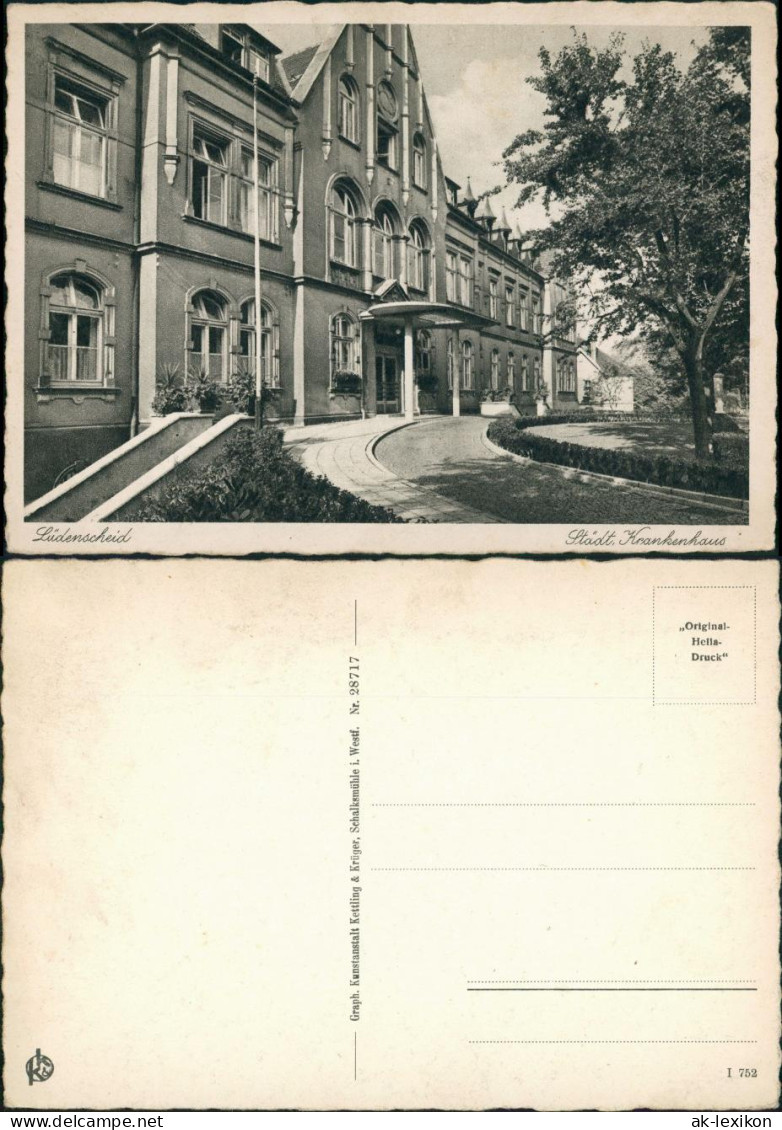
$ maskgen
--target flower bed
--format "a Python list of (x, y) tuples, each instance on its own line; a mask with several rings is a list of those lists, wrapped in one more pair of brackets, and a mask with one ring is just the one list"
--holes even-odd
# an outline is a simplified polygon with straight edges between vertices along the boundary
[[(537, 460), (632, 480), (739, 498), (747, 498), (749, 492), (748, 473), (732, 461), (717, 461), (713, 464), (691, 463), (662, 456), (651, 456), (619, 449), (597, 448), (555, 440), (535, 433), (536, 426), (585, 420), (584, 413), (565, 416), (525, 417), (516, 420), (498, 419), (489, 426), (488, 435), (492, 441), (511, 452)], [(741, 446), (732, 442), (747, 437), (725, 434), (720, 439), (715, 435), (715, 455), (726, 450), (724, 442), (733, 450)], [(628, 414), (589, 414), (590, 421), (599, 422), (628, 419)]]
[(324, 478), (313, 476), (283, 448), (281, 432), (270, 427), (259, 433), (244, 428), (233, 436), (210, 465), (199, 471), (185, 472), (163, 488), (159, 496), (139, 504), (127, 517), (128, 521), (184, 522), (343, 522), (384, 523), (401, 521), (389, 509), (372, 505), (337, 487)]

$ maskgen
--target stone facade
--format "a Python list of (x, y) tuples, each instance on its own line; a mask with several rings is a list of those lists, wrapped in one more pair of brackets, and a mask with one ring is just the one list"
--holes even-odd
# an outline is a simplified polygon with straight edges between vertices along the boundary
[[(33, 498), (148, 425), (161, 374), (199, 370), (222, 383), (253, 365), (255, 331), (252, 154), (253, 88), (257, 107), (260, 193), (263, 367), (273, 417), (305, 423), (385, 412), (478, 411), (482, 396), (502, 397), (509, 386), (522, 412), (577, 403), (574, 339), (554, 336), (554, 315), (564, 293), (526, 253), (520, 233), (444, 175), (410, 29), (402, 25), (343, 25), (317, 46), (283, 60), (272, 41), (245, 25), (39, 25), (28, 27), (27, 45), (25, 445), (26, 497)], [(405, 385), (404, 329), (414, 334), (415, 385)], [(382, 303), (416, 314), (383, 317)]]

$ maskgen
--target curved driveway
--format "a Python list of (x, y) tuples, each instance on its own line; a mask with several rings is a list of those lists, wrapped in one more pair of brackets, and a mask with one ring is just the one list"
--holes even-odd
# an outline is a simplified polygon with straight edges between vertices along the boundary
[(484, 515), (487, 522), (587, 524), (629, 522), (635, 524), (746, 524), (746, 512), (717, 508), (679, 497), (654, 494), (646, 490), (582, 477), (578, 471), (528, 462), (521, 463), (492, 451), (484, 441), (489, 419), (473, 416), (432, 418), (383, 436), (373, 448), (378, 463), (399, 478)]

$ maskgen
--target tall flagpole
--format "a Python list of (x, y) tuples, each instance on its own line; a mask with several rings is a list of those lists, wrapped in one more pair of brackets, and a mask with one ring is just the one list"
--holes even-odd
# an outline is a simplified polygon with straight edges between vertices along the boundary
[(254, 202), (254, 276), (255, 310), (254, 360), (255, 366), (255, 428), (260, 431), (262, 427), (262, 396), (263, 392), (262, 375), (262, 320), (261, 297), (259, 179), (257, 116), (257, 76), (253, 75), (253, 180)]

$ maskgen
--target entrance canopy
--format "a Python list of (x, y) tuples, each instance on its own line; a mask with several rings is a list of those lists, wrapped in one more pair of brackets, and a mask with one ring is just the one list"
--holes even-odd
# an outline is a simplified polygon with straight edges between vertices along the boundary
[(496, 324), (495, 320), (467, 310), (456, 307), (448, 303), (440, 303), (423, 301), (402, 300), (375, 303), (359, 315), (360, 320), (390, 320), (412, 325), (418, 328), (483, 328)]
[[(358, 316), (365, 322), (388, 322), (393, 325), (401, 323), (404, 328), (404, 417), (411, 421), (415, 413), (414, 334), (416, 329), (428, 329), (447, 328), (457, 331), (461, 328), (481, 328), (496, 324), (495, 320), (467, 310), (443, 303), (410, 300), (406, 297), (376, 302)], [(452, 380), (453, 415), (459, 415), (459, 380)], [(399, 285), (397, 293), (405, 293)]]

